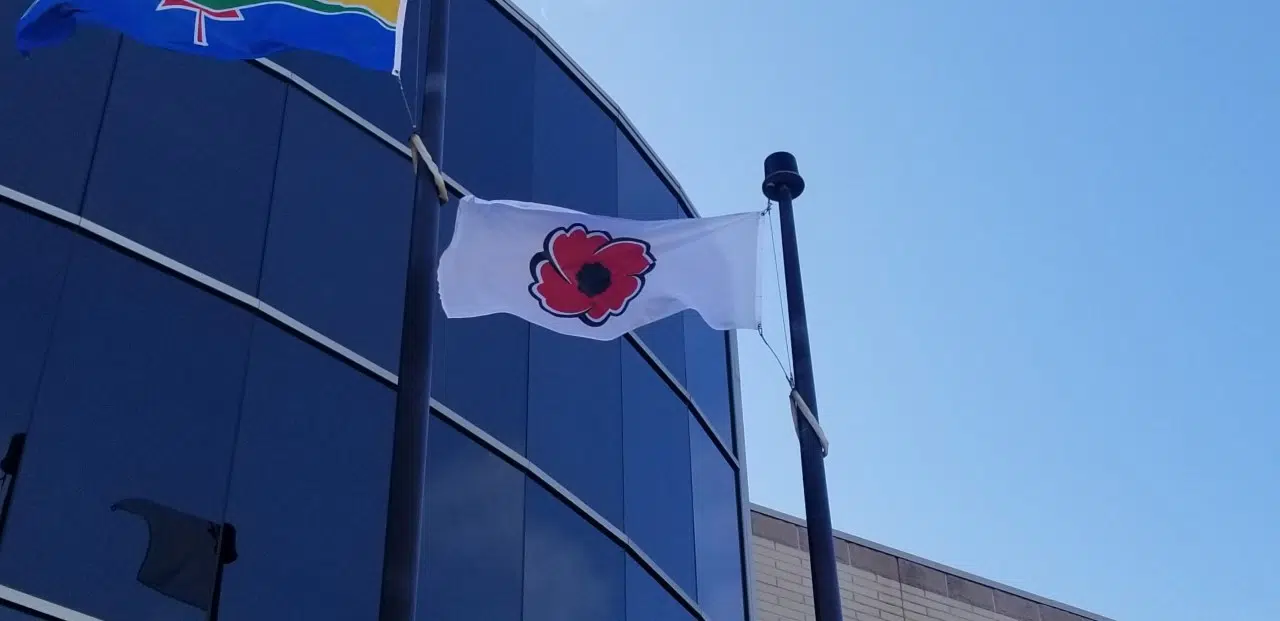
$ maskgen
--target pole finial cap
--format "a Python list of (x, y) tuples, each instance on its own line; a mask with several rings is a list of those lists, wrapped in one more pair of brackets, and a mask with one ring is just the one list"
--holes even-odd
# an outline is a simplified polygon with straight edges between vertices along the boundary
[(776, 201), (780, 199), (782, 188), (788, 189), (791, 198), (799, 197), (805, 189), (805, 182), (799, 173), (795, 156), (788, 152), (775, 152), (767, 157), (764, 162), (765, 178), (762, 187), (763, 194), (771, 200)]

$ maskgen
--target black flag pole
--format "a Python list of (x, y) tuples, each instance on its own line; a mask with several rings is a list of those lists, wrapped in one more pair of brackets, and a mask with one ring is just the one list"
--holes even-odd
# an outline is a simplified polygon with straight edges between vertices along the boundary
[(779, 215), (794, 379), (791, 400), (799, 438), (811, 571), (817, 621), (842, 621), (842, 614), (824, 460), (827, 450), (826, 439), (817, 420), (816, 392), (799, 259), (792, 200), (801, 195), (805, 188), (804, 180), (799, 173), (795, 157), (788, 152), (775, 152), (765, 159), (765, 178), (762, 189), (767, 198), (777, 203)]
[(442, 160), (450, 0), (418, 0), (429, 4), (425, 75), (419, 76), (424, 92), (419, 129), (410, 139), (415, 179), (398, 378), (381, 589), (378, 621), (421, 621), (428, 617), (418, 614), (418, 595), (423, 535), (422, 501), (425, 494), (427, 426), (430, 415), (430, 405), (433, 301), (437, 295), (436, 272), (440, 210), (449, 198), (438, 165)]

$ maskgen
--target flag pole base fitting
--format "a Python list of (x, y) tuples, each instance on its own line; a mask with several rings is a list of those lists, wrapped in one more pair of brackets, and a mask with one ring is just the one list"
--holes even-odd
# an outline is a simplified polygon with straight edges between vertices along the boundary
[(790, 395), (792, 406), (792, 415), (797, 434), (802, 433), (801, 420), (803, 419), (814, 432), (819, 442), (822, 455), (825, 459), (829, 451), (829, 443), (826, 435), (816, 417), (807, 405), (797, 390), (793, 389)]
[(799, 173), (795, 156), (788, 152), (776, 152), (765, 158), (765, 177), (762, 187), (762, 191), (767, 198), (775, 202), (780, 200), (782, 188), (789, 189), (791, 199), (799, 197), (805, 189), (805, 183), (803, 178)]
[(445, 179), (442, 173), (428, 151), (420, 136), (416, 133), (411, 136), (410, 146), (415, 172), (419, 162), (423, 163), (432, 177), (434, 185), (437, 191), (437, 196), (441, 204), (448, 203), (449, 195)]

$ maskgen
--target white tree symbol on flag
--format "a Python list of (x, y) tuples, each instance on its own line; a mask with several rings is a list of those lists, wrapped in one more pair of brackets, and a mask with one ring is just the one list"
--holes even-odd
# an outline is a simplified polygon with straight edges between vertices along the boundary
[(206, 19), (221, 21), (243, 21), (243, 15), (238, 8), (222, 9), (214, 9), (193, 0), (161, 0), (156, 11), (177, 9), (190, 11), (195, 13), (194, 35), (193, 41), (197, 46), (208, 46), (206, 32)]

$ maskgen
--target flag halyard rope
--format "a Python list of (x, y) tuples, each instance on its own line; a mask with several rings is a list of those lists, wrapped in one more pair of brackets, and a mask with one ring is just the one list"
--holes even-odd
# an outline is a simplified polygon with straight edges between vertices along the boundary
[[(793, 370), (784, 362), (783, 358), (766, 337), (762, 322), (757, 324), (757, 331), (762, 341), (774, 357), (783, 373), (791, 390), (789, 397), (794, 428), (798, 438), (803, 433), (801, 420), (812, 429), (819, 443), (823, 457), (827, 457), (829, 450), (829, 441), (817, 418), (796, 388)], [(775, 275), (779, 296), (780, 316), (785, 319), (788, 315), (785, 306), (785, 287), (779, 265), (778, 252), (772, 216), (773, 203), (770, 199), (761, 215), (769, 218), (771, 246), (773, 250)], [(791, 360), (791, 345), (788, 331), (784, 330), (783, 342), (787, 353), (787, 359)]]

